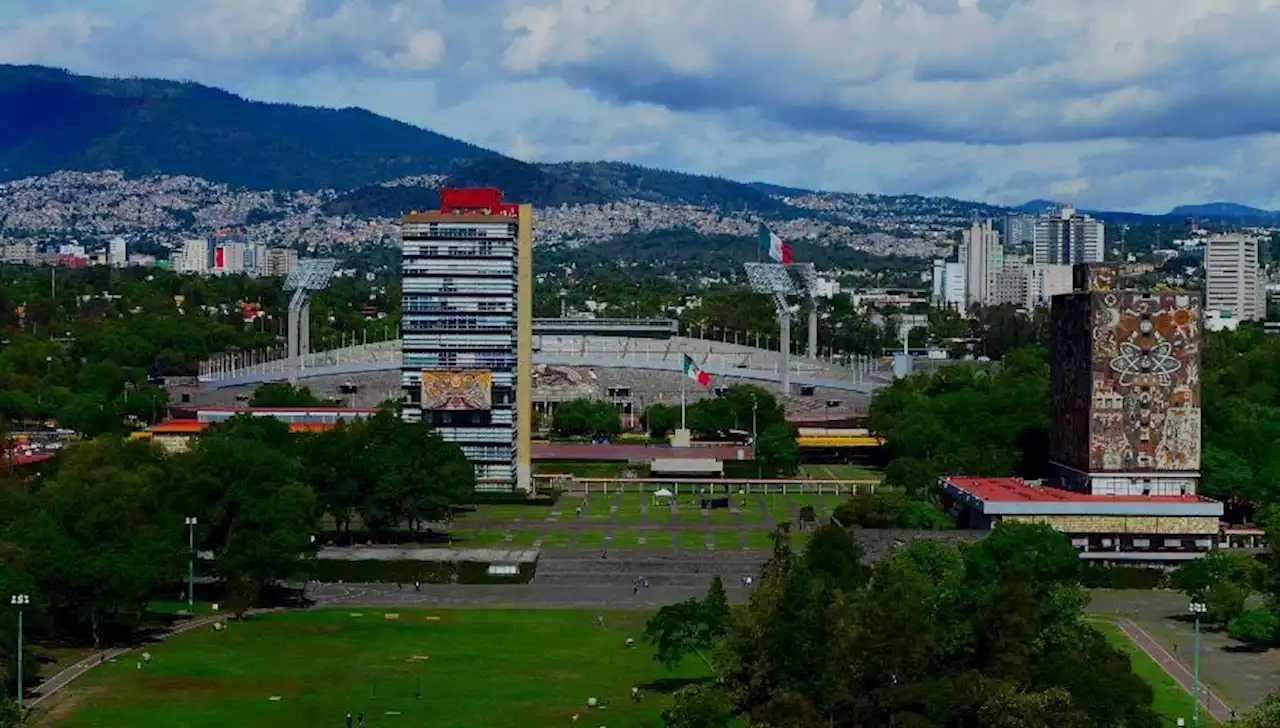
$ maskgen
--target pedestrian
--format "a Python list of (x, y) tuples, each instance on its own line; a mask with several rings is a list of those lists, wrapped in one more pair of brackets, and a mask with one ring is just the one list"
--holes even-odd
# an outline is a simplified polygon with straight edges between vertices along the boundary
[(415, 592), (420, 592), (420, 581), (415, 580), (414, 585)]
[(631, 691), (631, 695), (634, 702), (641, 702), (641, 696), (640, 691), (638, 687), (633, 687)]
[(604, 615), (597, 615), (595, 618), (595, 622), (596, 626), (603, 627), (604, 625)]
[(638, 576), (635, 580), (633, 584), (633, 597), (637, 594), (642, 582), (643, 577)]
[(353, 728), (353, 718), (352, 714), (348, 712), (346, 715), (345, 724), (346, 728)]
[(357, 719), (357, 728), (364, 728), (365, 722), (364, 724), (364, 719), (363, 712), (359, 712)]

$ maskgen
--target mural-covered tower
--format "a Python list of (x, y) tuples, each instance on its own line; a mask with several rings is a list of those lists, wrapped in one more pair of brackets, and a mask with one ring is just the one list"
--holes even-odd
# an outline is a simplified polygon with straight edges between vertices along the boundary
[(1201, 341), (1201, 299), (1196, 293), (1123, 290), (1116, 266), (1080, 263), (1074, 269), (1074, 293), (1053, 297), (1050, 352), (1052, 393), (1050, 475), (1065, 488), (1098, 495), (1153, 496), (1194, 495), (1198, 484), (1201, 453), (1200, 351)]

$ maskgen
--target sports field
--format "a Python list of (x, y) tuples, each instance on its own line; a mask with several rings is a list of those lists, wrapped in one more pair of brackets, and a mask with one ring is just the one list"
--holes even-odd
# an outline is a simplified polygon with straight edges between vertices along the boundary
[[(150, 647), (151, 662), (140, 663), (134, 654), (96, 668), (72, 685), (51, 709), (57, 725), (72, 728), (228, 728), (318, 728), (343, 725), (345, 714), (364, 712), (366, 727), (417, 726), (528, 728), (575, 725), (632, 728), (661, 725), (660, 711), (671, 699), (661, 690), (706, 675), (706, 668), (694, 658), (669, 673), (639, 640), (646, 614), (631, 612), (604, 612), (604, 627), (595, 626), (595, 611), (483, 610), (400, 611), (390, 620), (385, 609), (358, 611), (324, 610), (267, 615), (232, 624), (225, 632), (201, 629)], [(643, 688), (643, 700), (637, 703), (629, 697), (633, 685)], [(602, 707), (587, 708), (589, 697), (596, 697)], [(627, 637), (638, 640), (635, 649), (624, 646)]]

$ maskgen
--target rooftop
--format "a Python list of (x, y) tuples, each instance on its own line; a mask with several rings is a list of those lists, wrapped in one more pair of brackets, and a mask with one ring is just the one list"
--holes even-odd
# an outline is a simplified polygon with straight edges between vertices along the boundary
[(1210, 501), (1198, 495), (1160, 496), (1113, 496), (1085, 494), (1047, 486), (1033, 486), (1021, 478), (1011, 477), (996, 478), (954, 477), (946, 478), (952, 485), (984, 501), (1032, 503), (1121, 503), (1201, 503)]

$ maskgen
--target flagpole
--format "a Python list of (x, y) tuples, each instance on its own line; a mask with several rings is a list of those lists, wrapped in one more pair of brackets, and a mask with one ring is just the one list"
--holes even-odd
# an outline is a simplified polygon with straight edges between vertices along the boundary
[(686, 430), (686, 384), (688, 377), (686, 373), (681, 379), (681, 430)]

